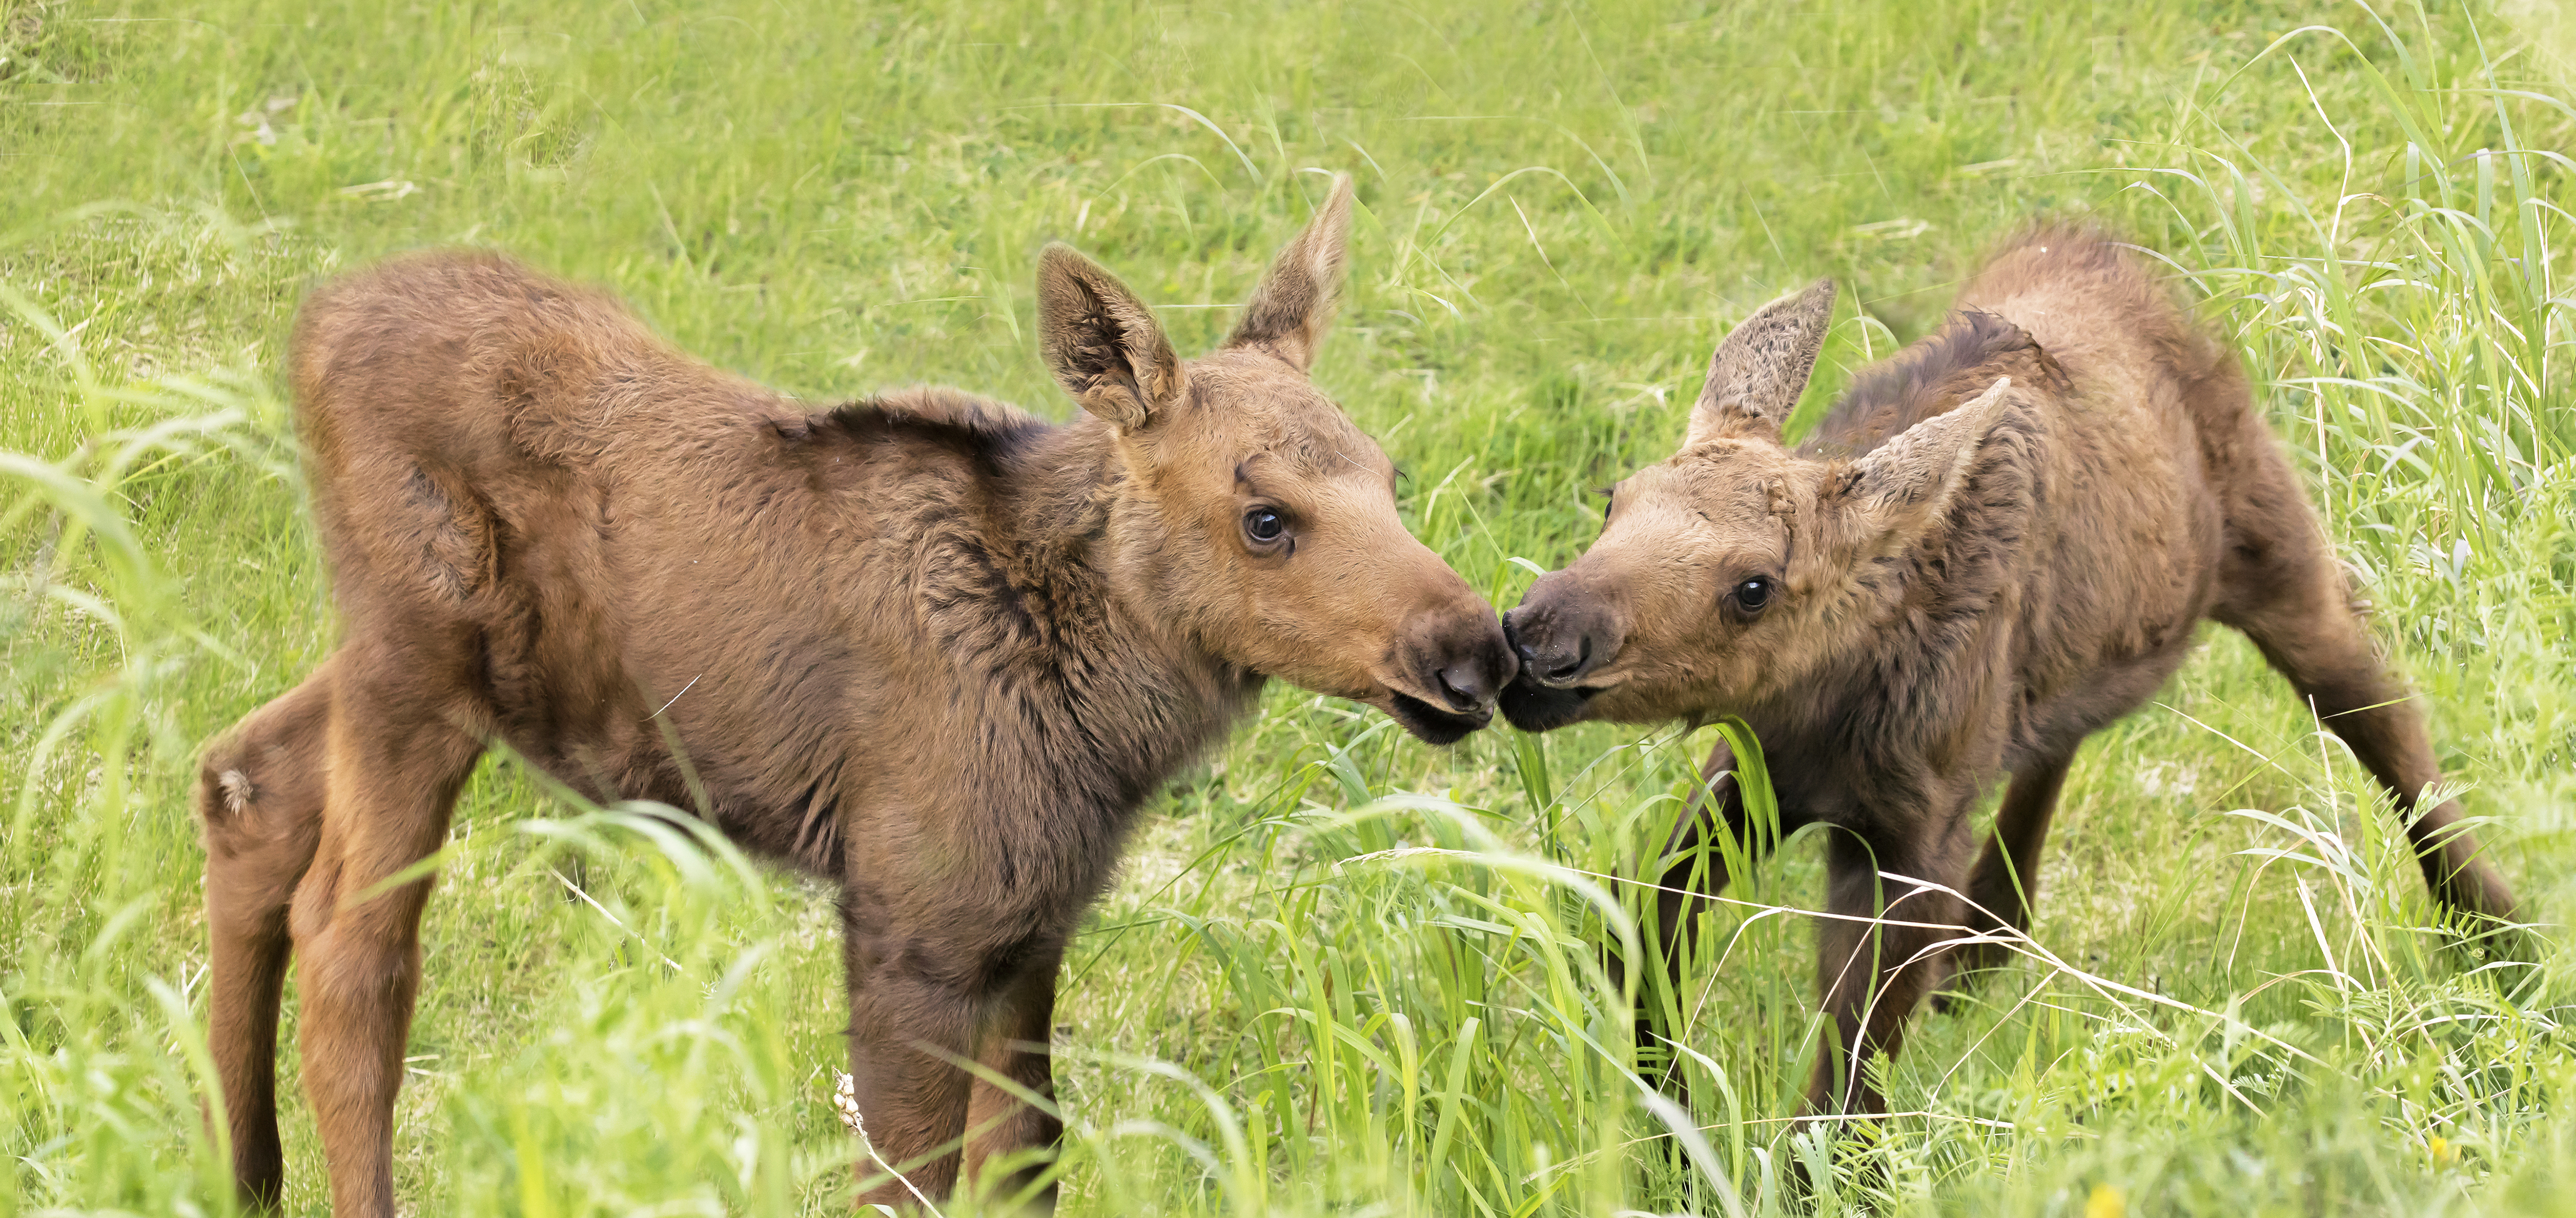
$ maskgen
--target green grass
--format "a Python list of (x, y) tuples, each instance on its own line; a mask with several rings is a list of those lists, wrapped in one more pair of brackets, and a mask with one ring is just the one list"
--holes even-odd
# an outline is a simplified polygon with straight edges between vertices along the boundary
[[(617, 290), (685, 348), (819, 402), (914, 380), (953, 383), (1063, 415), (1030, 334), (1033, 256), (1050, 237), (1079, 243), (1158, 304), (1183, 347), (1205, 346), (1336, 170), (1360, 182), (1351, 295), (1317, 375), (1407, 470), (1407, 519), (1499, 605), (1590, 539), (1600, 486), (1667, 452), (1722, 326), (1782, 289), (1831, 273), (1847, 291), (1810, 410), (1868, 358), (1931, 327), (1979, 249), (2037, 211), (2099, 217), (2156, 251), (2246, 357), (2396, 658), (2426, 691), (2444, 761), (2537, 919), (2555, 928), (2576, 899), (2576, 368), (2568, 251), (2576, 23), (2539, 4), (2433, 8), (2178, 0), (1841, 4), (827, 5), (634, 2), (456, 6), (0, 1), (0, 721), (7, 733), (0, 825), (0, 1212), (227, 1213), (220, 1151), (203, 1131), (201, 855), (185, 806), (194, 747), (313, 666), (333, 637), (278, 371), (292, 308), (317, 278), (406, 247), (481, 243)], [(1279, 687), (1226, 746), (1155, 799), (1125, 875), (1072, 948), (1059, 1007), (1068, 1213), (1584, 1214), (1796, 1212), (1790, 1165), (1827, 1161), (1787, 1118), (1815, 1036), (1809, 928), (1818, 850), (1802, 838), (1736, 893), (1681, 995), (1703, 1154), (1649, 1140), (1683, 1117), (1649, 1109), (1593, 948), (1635, 895), (1621, 884), (1708, 739), (1600, 728), (1424, 749), (1352, 706)], [(2414, 872), (2356, 767), (2236, 637), (2217, 631), (2157, 703), (2094, 738), (2069, 780), (2034, 935), (2059, 965), (2022, 964), (1918, 1028), (1888, 1082), (1901, 1116), (1825, 1171), (1817, 1211), (2262, 1214), (2576, 1212), (2576, 1044), (2563, 1029), (2576, 954), (2484, 971), (2441, 946)], [(396, 1187), (413, 1213), (826, 1213), (847, 1208), (853, 1143), (831, 1111), (843, 1005), (828, 894), (550, 797), (497, 764), (469, 787), (425, 932), (427, 972), (397, 1136)], [(286, 1057), (290, 1210), (324, 1212), (322, 1160)]]

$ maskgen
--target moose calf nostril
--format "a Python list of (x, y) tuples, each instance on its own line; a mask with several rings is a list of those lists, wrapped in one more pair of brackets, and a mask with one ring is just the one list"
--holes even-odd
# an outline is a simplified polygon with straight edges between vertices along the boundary
[(1479, 666), (1468, 663), (1460, 663), (1441, 670), (1435, 677), (1444, 698), (1452, 709), (1464, 712), (1472, 710), (1485, 701), (1491, 692), (1488, 683), (1484, 680)]
[(1577, 653), (1573, 657), (1552, 663), (1544, 663), (1534, 656), (1527, 659), (1531, 669), (1544, 681), (1559, 685), (1570, 684), (1591, 669), (1594, 652), (1594, 641), (1587, 633), (1579, 639)]

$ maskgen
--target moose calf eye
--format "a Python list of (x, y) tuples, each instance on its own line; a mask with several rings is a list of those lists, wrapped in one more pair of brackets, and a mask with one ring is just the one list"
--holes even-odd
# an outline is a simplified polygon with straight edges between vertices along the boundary
[(1736, 586), (1733, 595), (1739, 609), (1748, 614), (1758, 612), (1766, 606), (1773, 593), (1772, 582), (1765, 578), (1755, 577), (1743, 581)]
[(1247, 512), (1243, 519), (1243, 527), (1247, 537), (1257, 543), (1267, 543), (1277, 540), (1284, 531), (1284, 521), (1278, 513), (1266, 508), (1256, 508)]

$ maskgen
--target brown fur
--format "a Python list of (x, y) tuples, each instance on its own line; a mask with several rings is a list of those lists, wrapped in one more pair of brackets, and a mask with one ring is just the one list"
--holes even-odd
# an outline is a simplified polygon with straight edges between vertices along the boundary
[[(1352, 199), (1344, 180), (1308, 230), (1284, 250), (1225, 349), (1182, 364), (1145, 306), (1105, 270), (1058, 246), (1040, 260), (1040, 328), (1049, 367), (1089, 413), (1062, 428), (951, 390), (915, 389), (816, 413), (671, 351), (609, 300), (482, 254), (409, 257), (329, 286), (307, 305), (294, 342), (294, 383), (345, 639), (323, 667), (208, 749), (197, 801), (208, 839), (214, 1042), (243, 1190), (273, 1204), (283, 1181), (272, 1101), (276, 1012), (290, 945), (299, 962), (304, 1070), (340, 1215), (391, 1214), (390, 1121), (418, 975), (417, 927), (429, 881), (375, 889), (440, 846), (457, 790), (490, 740), (594, 798), (649, 798), (696, 809), (749, 848), (842, 884), (856, 1097), (874, 1147), (934, 1198), (990, 1156), (1052, 1141), (1056, 1120), (952, 1065), (970, 1060), (1043, 1097), (1057, 961), (1080, 913), (1109, 880), (1138, 804), (1248, 709), (1266, 676), (1374, 704), (1443, 744), (1483, 724), (1513, 664), (1491, 609), (1398, 522), (1389, 462), (1305, 376), (1337, 282)], [(1255, 511), (1282, 519), (1278, 538), (1253, 537)]]
[[(2449, 802), (2425, 809), (2418, 797), (2439, 778), (2419, 710), (2376, 660), (2328, 544), (2232, 353), (2189, 321), (2120, 246), (2094, 233), (2052, 226), (2009, 242), (1964, 292), (1948, 326), (1863, 376), (1799, 453), (1780, 446), (1778, 424), (1806, 381), (1818, 337), (1830, 311), (1829, 284), (1768, 306), (1722, 345), (1683, 450), (1619, 485), (1603, 535), (1575, 565), (1539, 579), (1505, 621), (1524, 663), (1502, 706), (1516, 725), (1538, 731), (1583, 719), (1643, 722), (1740, 714), (1757, 730), (1777, 789), (1783, 830), (1828, 825), (1829, 913), (1820, 930), (1820, 982), (1838, 1033), (1820, 1056), (1807, 1098), (1815, 1111), (1882, 1112), (1866, 1060), (1897, 1049), (1906, 1016), (1953, 964), (1937, 946), (1957, 931), (2028, 927), (2041, 843), (2070, 758), (2084, 736), (2142, 704), (2181, 664), (2203, 617), (2242, 629), (2387, 789), (2434, 893), (2448, 908), (2509, 923), (2515, 903)], [(1677, 853), (1716, 831), (1748, 836), (1723, 745), (1707, 762), (1717, 796), (1676, 837)], [(1705, 900), (1682, 865), (1665, 875), (1658, 942), (1671, 962)], [(1969, 814), (1999, 774), (2013, 779), (1980, 860)], [(1880, 912), (1920, 926), (1870, 925)]]

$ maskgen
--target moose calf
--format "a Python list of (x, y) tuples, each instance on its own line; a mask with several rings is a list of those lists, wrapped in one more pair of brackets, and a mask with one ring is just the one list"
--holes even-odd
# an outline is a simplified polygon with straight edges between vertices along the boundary
[[(1812, 1111), (1884, 1112), (1867, 1060), (1897, 1051), (1907, 1013), (1946, 975), (1945, 926), (2026, 929), (2046, 827), (2072, 755), (2085, 736), (2143, 703), (2181, 664), (2203, 617), (2243, 630), (2388, 790), (2435, 896), (2452, 910), (2510, 922), (2515, 902), (2449, 803), (2423, 809), (2418, 798), (2439, 778), (2419, 711), (2381, 667), (2285, 453), (2267, 430), (2233, 354), (2195, 327), (2123, 249), (2097, 233), (2045, 226), (2004, 247), (1965, 290), (1945, 327), (1863, 374), (1798, 451), (1783, 448), (1780, 427), (1806, 383), (1829, 319), (1830, 280), (1762, 308), (1720, 344), (1678, 453), (1615, 486), (1602, 535), (1574, 565), (1540, 578), (1504, 620), (1522, 665), (1501, 706), (1513, 724), (1537, 732), (1585, 719), (1636, 722), (1742, 715), (1764, 746), (1784, 834), (1811, 822), (1828, 826), (1829, 914), (1819, 930), (1822, 1000), (1835, 1025), (1806, 1095)], [(1741, 841), (1749, 830), (1722, 744), (1703, 771), (1716, 785), (1670, 846), (1688, 852), (1719, 827)], [(1686, 861), (1663, 876), (1656, 941), (1672, 967), (1705, 900)], [(1972, 869), (1971, 811), (1999, 772), (2012, 776), (1989, 841)]]
[[(1040, 258), (1038, 312), (1043, 359), (1085, 413), (1063, 428), (952, 390), (913, 389), (816, 413), (671, 351), (611, 301), (482, 254), (406, 257), (319, 292), (293, 339), (293, 387), (345, 639), (318, 670), (208, 750), (196, 799), (207, 841), (213, 1040), (241, 1189), (273, 1205), (283, 1182), (273, 1096), (275, 1032), (289, 949), (299, 959), (302, 1058), (339, 1215), (391, 1215), (391, 1119), (419, 971), (417, 929), (430, 882), (383, 883), (436, 851), (473, 762), (493, 740), (592, 798), (648, 798), (694, 808), (749, 849), (841, 884), (855, 1097), (875, 1149), (935, 1199), (993, 1155), (1052, 1142), (1057, 1121), (953, 1064), (972, 1060), (1032, 1094), (1051, 1095), (1047, 1045), (1059, 957), (1080, 913), (1109, 880), (1139, 803), (1249, 709), (1267, 676), (1376, 705), (1424, 740), (1446, 744), (1485, 724), (1515, 665), (1492, 609), (1399, 522), (1389, 461), (1306, 376), (1336, 294), (1353, 200), (1347, 179), (1278, 257), (1222, 350), (1183, 363), (1146, 306), (1107, 271), (1060, 245)], [(907, 1204), (908, 1190), (887, 1182), (867, 1200)]]

